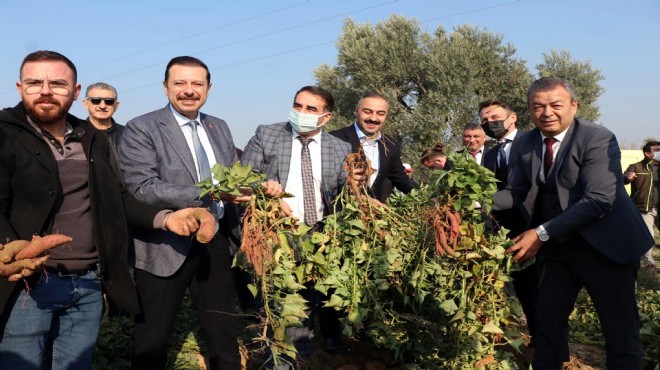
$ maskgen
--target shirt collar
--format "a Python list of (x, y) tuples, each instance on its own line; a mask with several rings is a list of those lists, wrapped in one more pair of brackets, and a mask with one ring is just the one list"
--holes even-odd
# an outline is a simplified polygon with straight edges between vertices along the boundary
[(375, 143), (376, 141), (380, 140), (382, 136), (380, 132), (373, 138), (369, 138), (359, 127), (355, 121), (354, 124), (354, 128), (357, 134), (358, 139), (361, 143), (365, 141), (367, 141), (371, 143)]
[[(563, 142), (564, 139), (570, 126), (560, 133), (554, 136), (551, 137), (553, 137), (559, 142)], [(544, 132), (541, 132), (542, 143), (545, 139), (546, 138), (550, 137), (552, 136), (547, 136), (542, 133)]]
[[(317, 143), (320, 143), (321, 135), (323, 131), (324, 130), (318, 130), (320, 131), (316, 134), (312, 136), (308, 137), (308, 139), (311, 139)], [(292, 138), (296, 141), (298, 137), (301, 136), (298, 132), (292, 129)]]
[(516, 135), (518, 130), (516, 129), (514, 130), (503, 137), (502, 139), (498, 140), (498, 142), (512, 141), (515, 139)]
[[(192, 120), (184, 116), (173, 108), (171, 104), (168, 104), (169, 109), (170, 109), (174, 116), (174, 117), (179, 125), (180, 126), (185, 126), (188, 122), (192, 121)], [(194, 120), (201, 124), (200, 112), (197, 112), (197, 114)]]

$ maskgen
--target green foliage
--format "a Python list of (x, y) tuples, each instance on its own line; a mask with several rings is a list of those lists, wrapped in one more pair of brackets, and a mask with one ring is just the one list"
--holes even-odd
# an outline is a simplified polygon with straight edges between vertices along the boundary
[(357, 24), (349, 18), (345, 21), (343, 32), (337, 43), (338, 53), (337, 66), (320, 65), (314, 73), (319, 85), (332, 90), (336, 100), (336, 115), (331, 122), (334, 127), (342, 126), (353, 120), (353, 113), (359, 97), (369, 90), (375, 90), (388, 97), (390, 104), (390, 116), (384, 130), (402, 144), (405, 160), (415, 164), (421, 151), (437, 142), (444, 142), (451, 148), (462, 146), (460, 134), (464, 125), (478, 118), (476, 108), (480, 101), (497, 98), (507, 100), (519, 114), (519, 122), (526, 123), (524, 95), (532, 79), (523, 61), (515, 56), (516, 49), (511, 45), (503, 45), (501, 36), (467, 25), (457, 27), (449, 34), (441, 27), (430, 33), (421, 29), (416, 20), (395, 15), (375, 25)]
[(540, 77), (545, 77), (547, 76), (564, 78), (570, 81), (574, 88), (579, 102), (578, 116), (595, 122), (600, 116), (599, 108), (596, 101), (605, 90), (598, 84), (606, 78), (602, 74), (600, 69), (592, 66), (590, 61), (581, 61), (573, 60), (567, 51), (551, 49), (548, 53), (543, 53), (544, 62), (536, 66)]
[[(417, 163), (422, 150), (442, 141), (451, 151), (462, 147), (461, 131), (465, 125), (478, 119), (477, 105), (483, 100), (497, 99), (507, 102), (518, 115), (518, 127), (524, 129), (533, 128), (527, 108), (526, 92), (534, 77), (512, 44), (504, 44), (502, 35), (469, 25), (458, 25), (450, 33), (440, 26), (432, 33), (422, 29), (417, 20), (393, 14), (389, 19), (375, 24), (358, 24), (349, 18), (345, 20), (342, 33), (337, 42), (338, 55), (336, 66), (321, 64), (314, 73), (319, 85), (332, 91), (336, 101), (335, 117), (329, 123), (329, 127), (343, 127), (354, 120), (353, 113), (360, 96), (369, 91), (377, 91), (387, 97), (390, 103), (390, 113), (384, 130), (401, 144), (404, 162)], [(543, 54), (545, 63), (537, 65), (539, 76), (551, 75), (568, 78), (576, 89), (580, 106), (578, 115), (594, 121), (599, 115), (596, 99), (604, 92), (599, 84), (604, 78), (598, 69), (592, 67), (590, 63), (572, 60), (568, 52), (551, 51)]]
[[(491, 369), (508, 369), (514, 366), (512, 354), (503, 348), (508, 345), (518, 348), (522, 343), (516, 332), (507, 327), (520, 314), (519, 308), (505, 293), (503, 288), (515, 266), (504, 251), (511, 243), (502, 232), (494, 235), (487, 232), (484, 213), (474, 206), (478, 203), (487, 208), (496, 189), (492, 174), (464, 156), (453, 155), (454, 169), (448, 172), (441, 171), (433, 177), (430, 185), (393, 199), (390, 205), (384, 205), (369, 197), (345, 187), (336, 204), (337, 211), (326, 218), (324, 231), (310, 233), (307, 226), (294, 226), (290, 220), (273, 214), (272, 201), (257, 195), (244, 217), (244, 234), (259, 235), (259, 251), (249, 247), (255, 240), (245, 241), (234, 263), (253, 272), (256, 283), (264, 297), (265, 309), (260, 337), (255, 339), (271, 349), (276, 361), (283, 355), (295, 358), (296, 353), (285, 329), (301, 325), (306, 316), (307, 304), (299, 294), (305, 283), (314, 283), (314, 289), (330, 296), (324, 305), (341, 312), (344, 336), (353, 336), (361, 332), (380, 347), (391, 350), (399, 362), (409, 362), (423, 368), (454, 368), (477, 367), (479, 363), (489, 364)], [(436, 224), (437, 216), (457, 210), (463, 215), (455, 256), (439, 257), (437, 253), (439, 227), (448, 232), (450, 225)]]

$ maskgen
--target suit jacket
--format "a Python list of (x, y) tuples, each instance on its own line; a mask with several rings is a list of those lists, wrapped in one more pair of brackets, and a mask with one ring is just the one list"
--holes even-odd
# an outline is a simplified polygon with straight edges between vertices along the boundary
[[(54, 215), (62, 201), (62, 191), (57, 164), (50, 147), (27, 121), (23, 103), (13, 108), (0, 111), (0, 240), (4, 242), (18, 239), (29, 240), (35, 235), (51, 234)], [(129, 270), (128, 257), (128, 239), (127, 222), (144, 227), (152, 227), (154, 218), (161, 209), (138, 202), (123, 189), (111, 165), (112, 150), (106, 135), (97, 131), (92, 125), (69, 114), (66, 119), (74, 127), (81, 127), (84, 131), (81, 142), (89, 164), (89, 189), (94, 232), (94, 240), (98, 253), (102, 280), (112, 301), (123, 310), (133, 313), (139, 312), (138, 300)], [(9, 282), (4, 278), (0, 278), (0, 312), (15, 288), (24, 285)]]
[[(138, 117), (128, 122), (120, 140), (120, 163), (126, 187), (137, 199), (147, 203), (176, 210), (188, 207), (209, 207), (209, 200), (201, 201), (199, 197), (201, 190), (195, 186), (197, 176), (193, 156), (182, 131), (170, 109), (166, 107)], [(135, 248), (135, 267), (163, 277), (173, 275), (184, 262), (192, 241), (191, 237), (178, 236), (163, 230), (149, 230), (142, 228), (136, 228), (133, 233)], [(232, 137), (225, 121), (202, 113), (200, 123), (209, 138), (217, 162), (229, 167), (238, 160)], [(232, 204), (225, 204), (225, 217), (220, 222), (220, 231), (228, 236), (238, 224), (236, 209)]]
[[(260, 125), (244, 149), (241, 161), (242, 165), (249, 165), (257, 172), (264, 173), (269, 180), (276, 180), (285, 188), (287, 183), (292, 152), (292, 138), (293, 132), (291, 126), (288, 122), (283, 122), (269, 125)], [(344, 162), (346, 157), (350, 152), (350, 145), (336, 138), (325, 131), (321, 131), (322, 183), (322, 195), (329, 212), (333, 211), (333, 203), (346, 180), (346, 173), (344, 169)]]
[[(387, 135), (381, 133), (381, 138), (378, 142), (379, 156), (379, 169), (375, 180), (370, 190), (372, 196), (384, 203), (391, 192), (391, 186), (387, 186), (386, 180), (390, 180), (392, 185), (404, 193), (409, 193), (416, 185), (410, 177), (406, 174), (402, 163), (400, 147), (397, 141)], [(329, 133), (350, 144), (353, 153), (358, 153), (361, 146), (354, 124), (342, 128)]]
[[(615, 136), (606, 128), (578, 118), (570, 126), (557, 154), (552, 168), (548, 176), (550, 181), (555, 181), (562, 213), (542, 224), (549, 235), (562, 244), (572, 237), (579, 235), (591, 246), (611, 260), (621, 263), (637, 263), (644, 252), (654, 245), (654, 241), (640, 215), (624, 189), (620, 160), (621, 154)], [(495, 194), (494, 210), (508, 209), (524, 202), (524, 216), (529, 226), (534, 211), (534, 202), (524, 201), (528, 199), (535, 200), (539, 192), (538, 178), (542, 162), (542, 143), (540, 130), (534, 128), (520, 138), (509, 176), (506, 188)]]
[[(508, 173), (511, 171), (511, 165), (516, 154), (519, 140), (523, 135), (525, 131), (518, 129), (514, 138), (511, 144), (509, 155), (509, 162), (507, 162), (507, 171), (502, 171), (498, 166), (498, 151), (496, 146), (485, 152), (483, 157), (483, 166), (492, 171), (495, 175), (496, 179), (500, 181), (497, 184), (498, 191), (504, 189), (507, 184)], [(527, 225), (519, 208), (524, 207), (521, 205), (508, 210), (496, 211), (491, 212), (493, 217), (500, 227), (504, 227), (509, 230), (508, 236), (511, 238), (515, 237), (527, 229)]]

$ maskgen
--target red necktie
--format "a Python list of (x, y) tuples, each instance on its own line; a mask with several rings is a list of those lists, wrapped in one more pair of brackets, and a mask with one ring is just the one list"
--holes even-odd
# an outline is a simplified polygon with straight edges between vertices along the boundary
[(476, 157), (479, 152), (479, 150), (473, 150), (475, 151), (470, 151), (470, 153), (476, 161)]
[(553, 145), (557, 140), (553, 137), (549, 137), (544, 139), (545, 147), (546, 148), (543, 160), (544, 168), (544, 175), (546, 180), (547, 180), (551, 167), (552, 167), (554, 154)]

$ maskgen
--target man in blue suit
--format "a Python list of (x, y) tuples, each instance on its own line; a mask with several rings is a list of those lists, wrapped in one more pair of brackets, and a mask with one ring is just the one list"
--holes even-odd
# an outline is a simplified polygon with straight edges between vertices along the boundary
[(642, 354), (635, 286), (639, 257), (655, 243), (641, 217), (625, 191), (620, 163), (621, 155), (615, 136), (605, 128), (575, 116), (579, 103), (569, 81), (558, 78), (544, 77), (534, 82), (528, 90), (528, 105), (535, 128), (520, 137), (506, 188), (495, 193), (494, 210), (509, 209), (521, 204), (528, 229), (514, 239), (515, 244), (507, 251), (515, 254), (514, 259), (523, 262), (536, 256), (540, 275), (537, 298), (535, 352), (532, 367), (537, 370), (562, 368), (562, 362), (568, 360), (568, 319), (580, 289), (586, 288), (598, 313), (605, 338), (608, 369), (642, 369)]

